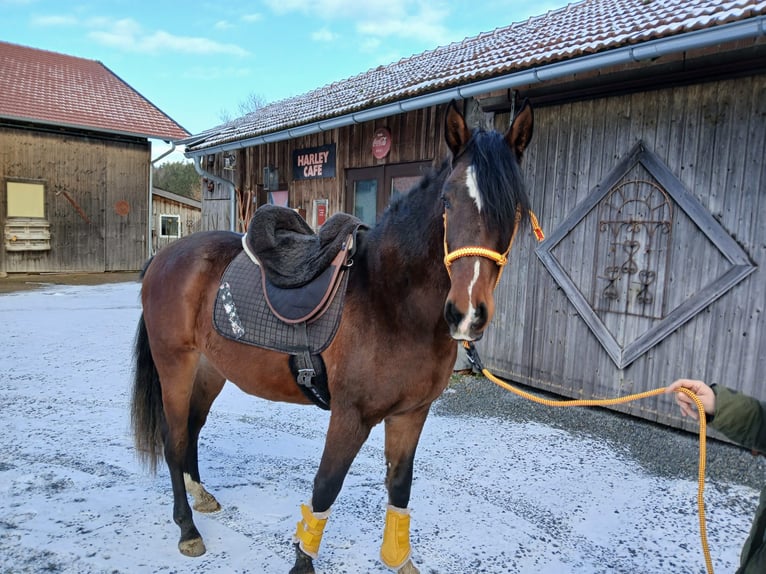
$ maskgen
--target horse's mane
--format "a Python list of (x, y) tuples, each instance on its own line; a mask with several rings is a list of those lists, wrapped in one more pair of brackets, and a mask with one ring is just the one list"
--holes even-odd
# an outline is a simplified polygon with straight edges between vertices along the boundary
[[(498, 232), (504, 241), (509, 241), (518, 208), (522, 221), (528, 217), (530, 206), (521, 171), (514, 155), (503, 135), (497, 132), (476, 129), (464, 152), (470, 156), (484, 208), (482, 212), (485, 225), (490, 232)], [(431, 215), (434, 208), (440, 213), (442, 209), (437, 200), (443, 184), (451, 169), (451, 161), (447, 158), (438, 166), (434, 167), (407, 193), (393, 199), (376, 226), (378, 233), (393, 220), (421, 229), (426, 216)]]
[(528, 217), (530, 206), (521, 171), (514, 155), (503, 135), (495, 131), (475, 130), (465, 153), (472, 153), (472, 161), (479, 190), (482, 195), (482, 202), (485, 207), (482, 211), (485, 225), (490, 232), (506, 233), (512, 230), (517, 211), (520, 210), (522, 221)]

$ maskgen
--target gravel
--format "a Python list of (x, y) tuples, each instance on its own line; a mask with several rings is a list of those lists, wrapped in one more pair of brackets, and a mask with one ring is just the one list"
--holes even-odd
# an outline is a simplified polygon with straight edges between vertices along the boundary
[[(532, 421), (605, 443), (634, 460), (650, 473), (662, 477), (696, 479), (698, 468), (699, 439), (697, 434), (675, 429), (603, 408), (591, 407), (556, 408), (539, 404), (523, 398), (496, 385), (482, 375), (462, 375), (454, 374), (449, 388), (434, 404), (432, 412), (447, 416), (465, 415), (519, 421)], [(766, 472), (766, 456), (754, 456), (748, 449), (708, 437), (706, 453), (706, 476), (708, 480), (739, 484), (761, 490)], [(557, 399), (561, 397), (512, 383), (521, 389), (545, 398)]]

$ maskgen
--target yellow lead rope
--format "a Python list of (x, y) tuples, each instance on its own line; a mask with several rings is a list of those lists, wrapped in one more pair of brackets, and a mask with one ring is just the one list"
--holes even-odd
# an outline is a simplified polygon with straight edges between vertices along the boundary
[[(613, 406), (662, 394), (666, 392), (665, 387), (640, 393), (609, 399), (589, 399), (551, 400), (542, 398), (517, 388), (497, 378), (481, 364), (473, 344), (465, 341), (463, 343), (471, 363), (479, 369), (485, 377), (497, 385), (519, 396), (537, 403), (553, 407), (604, 406)], [(698, 490), (697, 497), (699, 516), (700, 538), (708, 574), (713, 574), (713, 567), (708, 545), (706, 528), (704, 494), (706, 455), (706, 422), (704, 408), (699, 398), (691, 390), (684, 388), (678, 390), (689, 396), (696, 404), (699, 415), (699, 439)]]

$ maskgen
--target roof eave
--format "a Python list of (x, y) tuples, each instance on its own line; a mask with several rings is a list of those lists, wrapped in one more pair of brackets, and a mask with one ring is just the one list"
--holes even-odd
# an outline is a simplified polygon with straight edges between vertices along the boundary
[(54, 122), (50, 120), (20, 116), (0, 115), (0, 120), (7, 120), (57, 128), (64, 128), (82, 131), (87, 131), (112, 135), (141, 138), (146, 139), (160, 139), (164, 141), (179, 143), (183, 139), (175, 136), (165, 135), (154, 133), (142, 133), (123, 130), (112, 130), (97, 126), (64, 122)]
[[(198, 156), (240, 149), (294, 138), (445, 103), (454, 98), (467, 98), (500, 89), (509, 89), (617, 65), (645, 61), (668, 55), (712, 46), (720, 43), (757, 38), (766, 34), (766, 16), (758, 16), (753, 18), (610, 49), (600, 52), (549, 63), (425, 94), (419, 94), (383, 105), (324, 119), (320, 119), (284, 129), (267, 132), (222, 143), (205, 146), (204, 141), (211, 130), (182, 140), (186, 147), (185, 156), (190, 158)], [(203, 142), (196, 149), (195, 144)]]

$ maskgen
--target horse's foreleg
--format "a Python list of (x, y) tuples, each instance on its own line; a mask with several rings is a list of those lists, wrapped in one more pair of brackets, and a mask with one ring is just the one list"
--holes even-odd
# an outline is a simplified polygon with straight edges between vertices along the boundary
[(193, 383), (198, 357), (191, 353), (182, 358), (178, 358), (172, 365), (157, 365), (162, 387), (162, 398), (166, 424), (163, 430), (165, 459), (169, 470), (174, 500), (173, 517), (181, 532), (178, 548), (183, 555), (195, 557), (204, 554), (206, 550), (200, 534), (193, 522), (192, 511), (188, 502), (184, 473), (187, 463), (187, 458), (191, 442), (189, 430), (190, 407), (193, 390)]
[(386, 482), (389, 495), (389, 503), (387, 509), (381, 553), (381, 559), (389, 568), (396, 569), (401, 574), (415, 574), (419, 572), (411, 561), (409, 500), (413, 475), (414, 454), (430, 407), (425, 407), (413, 412), (390, 417), (385, 420), (385, 453), (387, 464)]
[(314, 482), (311, 505), (301, 505), (302, 520), (298, 523), (294, 538), (296, 545), (296, 561), (289, 574), (314, 574), (313, 561), (317, 556), (323, 532), (331, 507), (338, 495), (351, 464), (369, 435), (371, 426), (363, 422), (356, 412), (333, 410), (331, 417), (322, 458)]
[(194, 510), (207, 513), (219, 511), (221, 507), (216, 498), (205, 489), (201, 481), (198, 460), (198, 441), (200, 432), (205, 423), (213, 402), (220, 392), (225, 382), (225, 378), (212, 368), (203, 357), (197, 370), (193, 395), (191, 401), (188, 427), (189, 431), (189, 445), (187, 451), (184, 476), (186, 491), (194, 497)]

